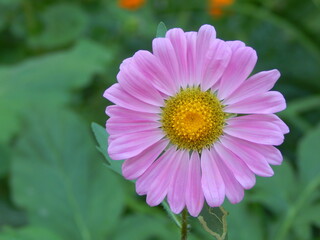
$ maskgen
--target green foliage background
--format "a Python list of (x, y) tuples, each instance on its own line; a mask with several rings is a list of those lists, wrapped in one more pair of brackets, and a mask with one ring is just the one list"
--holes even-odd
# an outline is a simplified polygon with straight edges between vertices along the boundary
[[(283, 75), (275, 88), (284, 94), (288, 103), (288, 109), (279, 114), (288, 124), (291, 130), (284, 144), (280, 148), (285, 157), (283, 165), (274, 167), (275, 176), (271, 178), (257, 178), (257, 185), (246, 193), (244, 201), (234, 206), (226, 202), (224, 206), (229, 213), (228, 220), (229, 239), (246, 240), (320, 240), (320, 49), (320, 1), (276, 0), (240, 0), (226, 10), (221, 18), (209, 16), (206, 1), (192, 0), (149, 0), (139, 10), (131, 11), (119, 8), (115, 0), (0, 0), (0, 240), (128, 240), (179, 239), (179, 230), (169, 218), (161, 206), (153, 208), (147, 206), (143, 197), (135, 195), (134, 185), (106, 167), (103, 156), (98, 151), (89, 125), (94, 121), (103, 126), (106, 120), (104, 109), (109, 103), (101, 97), (105, 89), (115, 82), (120, 62), (140, 49), (150, 49), (159, 22), (164, 21), (168, 28), (180, 27), (187, 31), (196, 30), (203, 24), (208, 23), (216, 27), (219, 38), (227, 40), (240, 39), (257, 50), (259, 58), (255, 72), (278, 68)], [(190, 239), (214, 239), (201, 228), (197, 219), (190, 219)], [(100, 152), (106, 149), (100, 146)], [(100, 127), (93, 125), (96, 130)]]

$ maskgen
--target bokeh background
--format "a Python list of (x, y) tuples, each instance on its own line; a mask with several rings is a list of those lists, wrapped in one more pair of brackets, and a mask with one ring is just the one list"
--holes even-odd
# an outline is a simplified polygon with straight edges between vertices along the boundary
[[(320, 30), (320, 0), (314, 0), (174, 0), (121, 0), (0, 0), (0, 240), (162, 240), (179, 239), (179, 230), (161, 206), (152, 208), (147, 205), (144, 198), (137, 196), (133, 184), (113, 172), (105, 165), (103, 157), (96, 148), (96, 143), (90, 127), (92, 121), (103, 126), (107, 118), (103, 112), (109, 103), (101, 97), (105, 89), (115, 82), (120, 63), (139, 49), (150, 49), (159, 22), (163, 21), (169, 28), (180, 27), (187, 31), (197, 31), (201, 25), (207, 23), (215, 26), (219, 37), (226, 40), (240, 39), (257, 50), (259, 58), (255, 72), (277, 68), (282, 75), (275, 88), (286, 96), (288, 109), (279, 114), (289, 126), (291, 131), (280, 148), (285, 158), (283, 165), (274, 167), (275, 176), (271, 178), (257, 178), (257, 185), (246, 193), (244, 200), (237, 205), (223, 204), (229, 213), (228, 220), (229, 239), (246, 240), (320, 240)], [(190, 219), (190, 239), (215, 239), (203, 230), (197, 219)]]

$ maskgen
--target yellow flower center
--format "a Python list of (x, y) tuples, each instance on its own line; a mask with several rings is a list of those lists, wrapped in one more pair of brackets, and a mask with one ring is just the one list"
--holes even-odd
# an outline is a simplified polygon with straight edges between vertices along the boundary
[(180, 148), (184, 149), (201, 151), (204, 148), (209, 147), (222, 135), (226, 117), (227, 116), (223, 111), (223, 107), (221, 103), (211, 91), (202, 92), (199, 88), (187, 88), (180, 91), (180, 92), (166, 101), (161, 117), (162, 128), (171, 142)]

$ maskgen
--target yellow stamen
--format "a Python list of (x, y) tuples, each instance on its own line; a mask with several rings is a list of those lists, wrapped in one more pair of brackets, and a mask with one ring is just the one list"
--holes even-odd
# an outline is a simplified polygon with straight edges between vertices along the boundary
[(211, 91), (202, 92), (199, 88), (186, 88), (188, 89), (183, 89), (177, 94), (166, 101), (161, 117), (162, 128), (171, 142), (180, 148), (184, 149), (201, 151), (202, 149), (210, 146), (222, 135), (226, 117), (228, 115), (223, 112), (223, 107), (221, 103)]

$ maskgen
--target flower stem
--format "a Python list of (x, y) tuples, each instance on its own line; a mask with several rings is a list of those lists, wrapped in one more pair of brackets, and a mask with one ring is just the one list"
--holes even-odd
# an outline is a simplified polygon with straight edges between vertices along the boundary
[(188, 231), (187, 220), (188, 213), (186, 208), (185, 208), (182, 213), (182, 220), (181, 235), (181, 240), (187, 240), (187, 235)]

